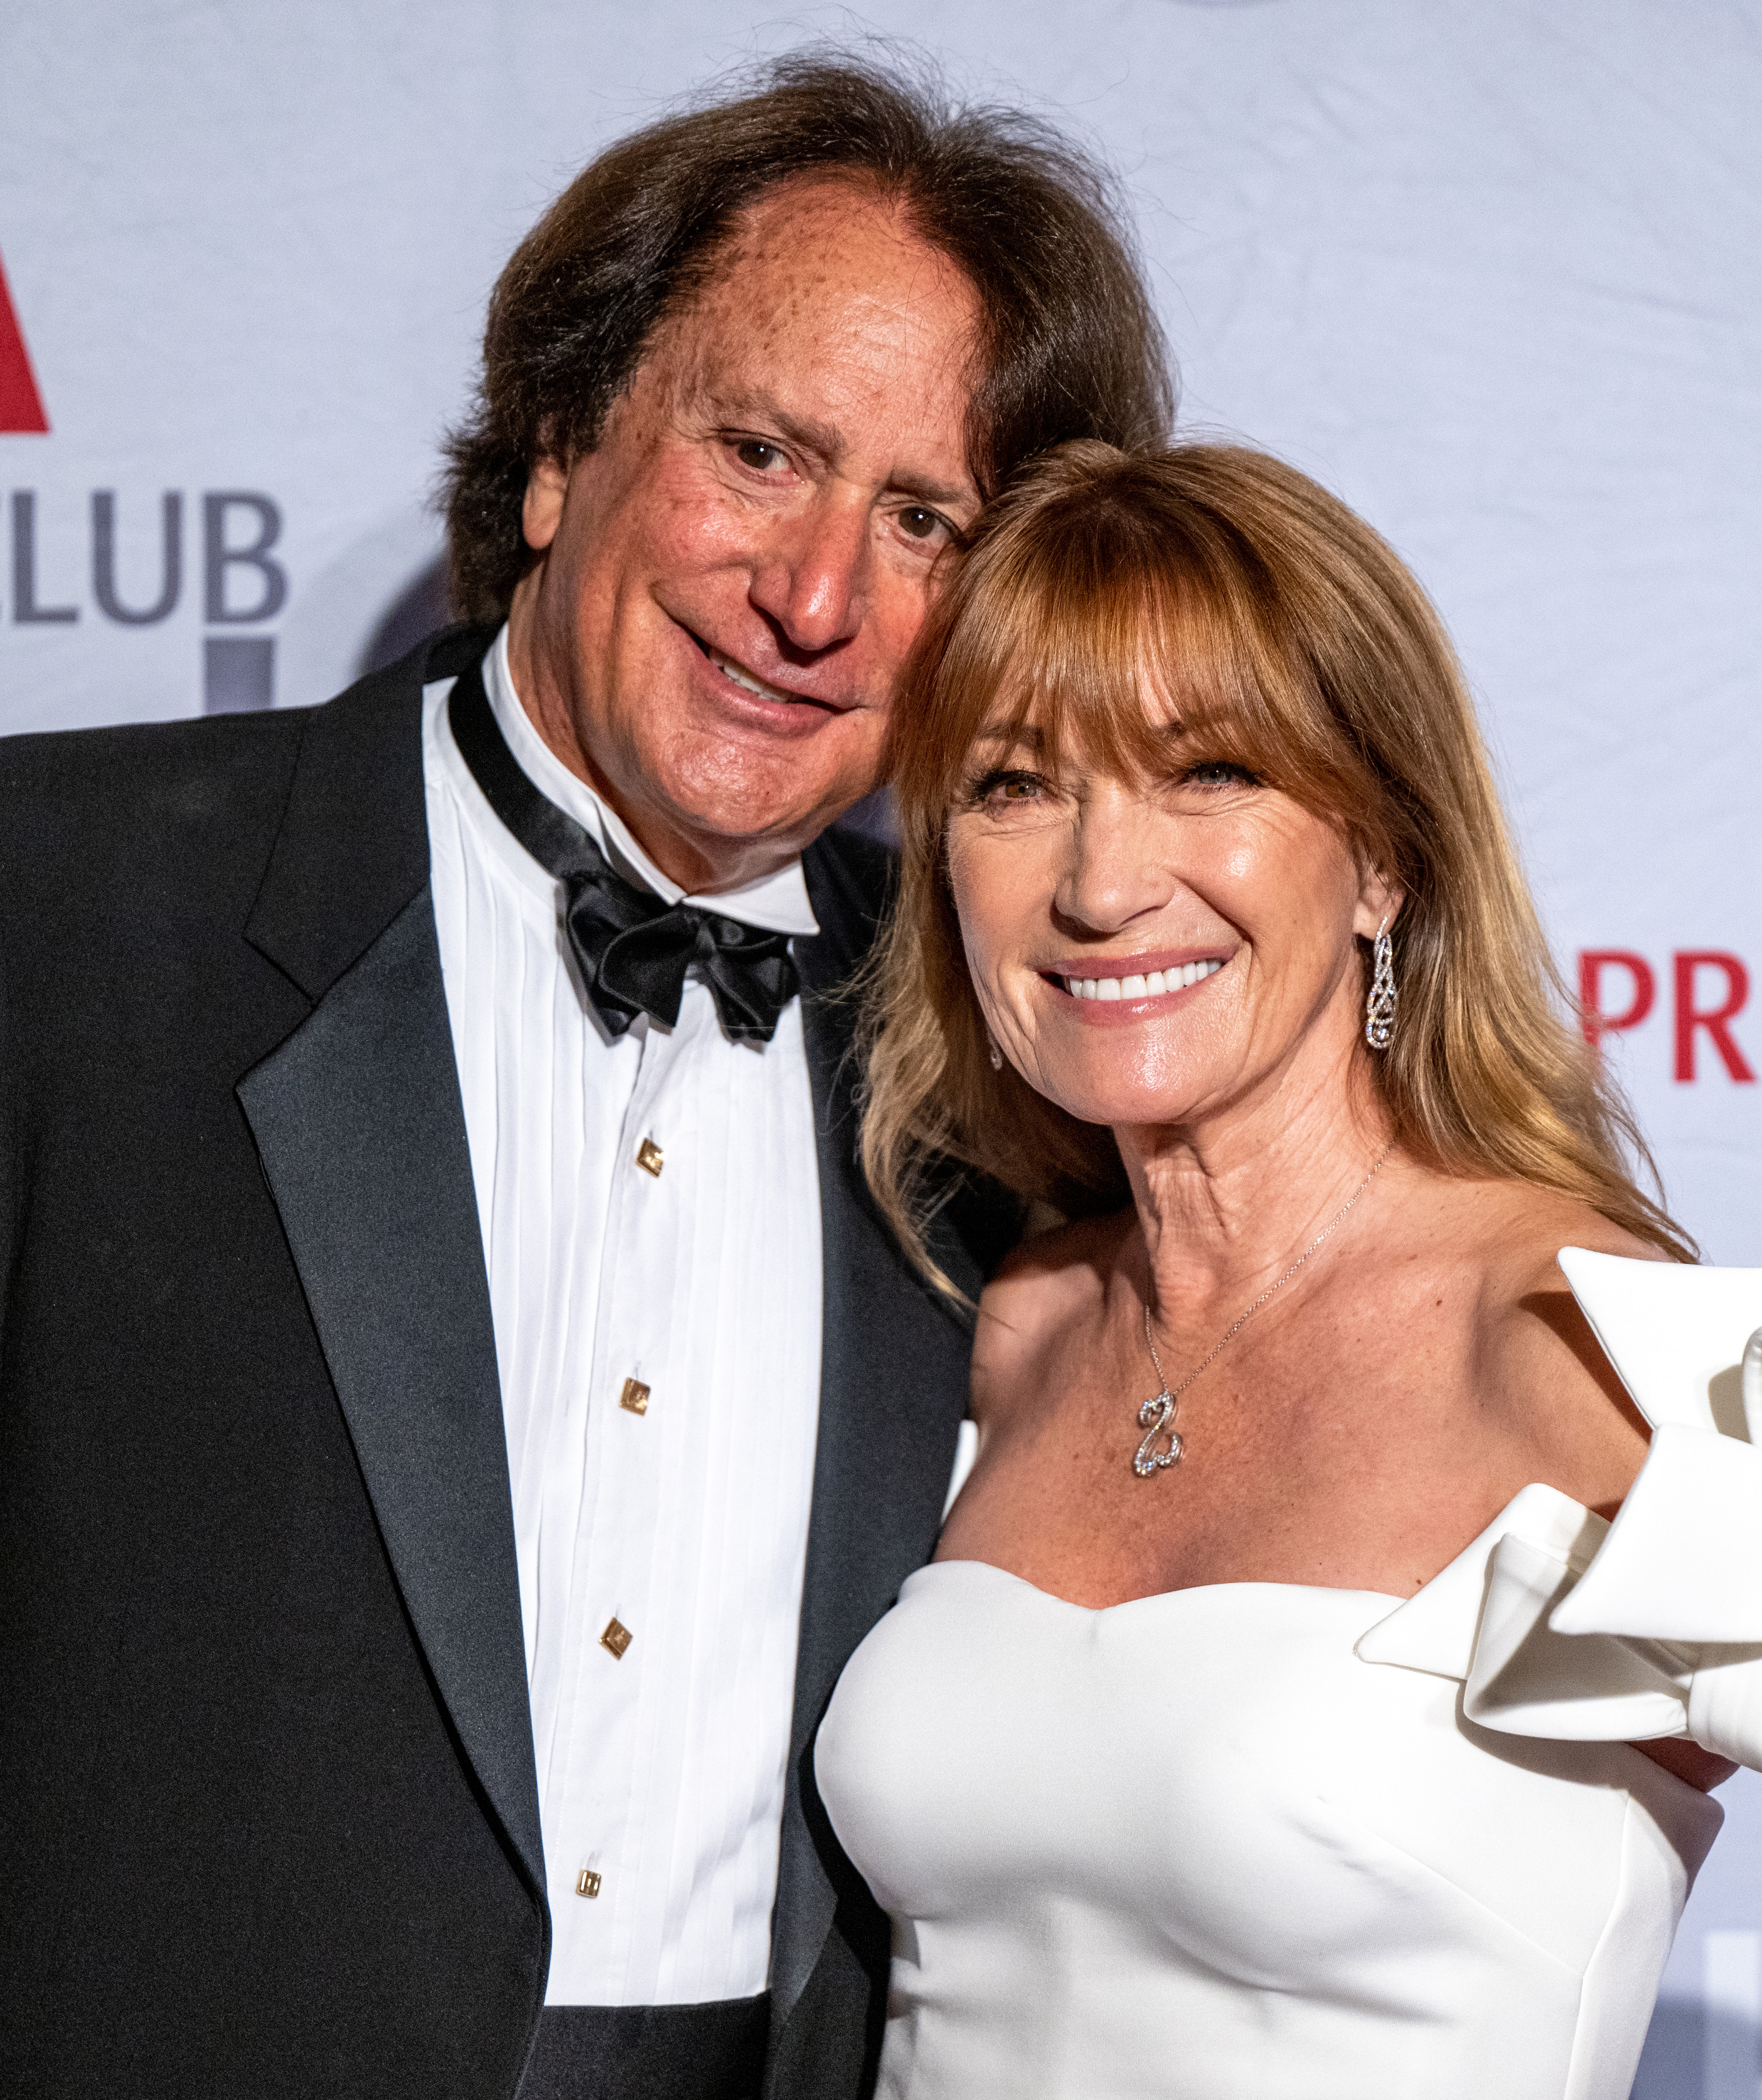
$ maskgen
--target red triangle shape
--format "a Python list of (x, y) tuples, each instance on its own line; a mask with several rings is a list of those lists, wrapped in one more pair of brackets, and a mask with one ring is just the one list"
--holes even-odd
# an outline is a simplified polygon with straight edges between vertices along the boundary
[(0, 434), (47, 434), (50, 428), (23, 336), (7, 289), (3, 268), (0, 266)]

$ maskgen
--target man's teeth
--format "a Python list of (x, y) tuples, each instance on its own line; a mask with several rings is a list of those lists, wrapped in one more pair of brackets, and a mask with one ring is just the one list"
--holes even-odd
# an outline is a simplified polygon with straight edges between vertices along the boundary
[(713, 651), (708, 651), (710, 660), (730, 681), (758, 696), (780, 702), (792, 702), (797, 696), (769, 686), (732, 662)]
[(1075, 998), (1108, 1001), (1153, 997), (1187, 988), (1223, 968), (1223, 960), (1211, 957), (1170, 969), (1119, 977), (1065, 977), (1062, 981), (1067, 991)]

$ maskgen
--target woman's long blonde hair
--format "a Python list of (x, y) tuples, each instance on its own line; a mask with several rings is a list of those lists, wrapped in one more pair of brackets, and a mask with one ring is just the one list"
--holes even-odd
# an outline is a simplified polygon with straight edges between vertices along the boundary
[(1576, 1026), (1513, 851), (1469, 694), (1448, 638), (1423, 591), (1386, 544), (1339, 501), (1287, 465), (1247, 448), (1194, 443), (1146, 456), (1088, 441), (1064, 446), (1028, 469), (985, 514), (927, 621), (895, 704), (889, 754), (903, 844), (901, 890), (891, 929), (866, 986), (864, 1167), (878, 1203), (921, 1268), (951, 1290), (926, 1247), (933, 1166), (961, 1162), (1068, 1215), (1121, 1207), (1129, 1193), (1112, 1132), (1075, 1119), (990, 1060), (947, 878), (946, 823), (966, 789), (975, 739), (1004, 704), (1015, 722), (1035, 725), (1049, 765), (1078, 746), (1102, 762), (1154, 775), (1159, 735), (1143, 696), (1156, 689), (1231, 758), (1338, 827), (1355, 852), (1406, 893), (1393, 936), (1400, 1008), (1393, 1043), (1372, 1065), (1396, 1141), (1421, 1162), (1448, 1175), (1519, 1180), (1575, 1199), (1676, 1259), (1695, 1260), (1694, 1243), (1632, 1178), (1629, 1160), (1657, 1179), (1632, 1114)]

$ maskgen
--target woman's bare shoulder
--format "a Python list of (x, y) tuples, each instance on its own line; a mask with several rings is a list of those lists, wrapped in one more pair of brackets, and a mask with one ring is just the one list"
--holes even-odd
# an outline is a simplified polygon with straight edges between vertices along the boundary
[(1535, 1475), (1595, 1507), (1619, 1503), (1644, 1456), (1648, 1431), (1577, 1304), (1558, 1264), (1559, 1251), (1571, 1246), (1639, 1260), (1666, 1261), (1671, 1257), (1581, 1203), (1550, 1192), (1511, 1184), (1488, 1192), (1478, 1204), (1470, 1261), (1479, 1278), (1473, 1383), (1489, 1416), (1534, 1451)]
[(975, 1401), (1015, 1388), (1028, 1368), (1069, 1328), (1100, 1312), (1106, 1285), (1132, 1222), (1130, 1212), (1072, 1222), (1026, 1240), (1006, 1259), (981, 1295), (975, 1339), (973, 1375)]
[(1538, 1290), (1570, 1290), (1557, 1260), (1562, 1249), (1575, 1246), (1636, 1260), (1667, 1262), (1672, 1257), (1577, 1199), (1515, 1181), (1463, 1183), (1465, 1233), (1492, 1301), (1519, 1299)]

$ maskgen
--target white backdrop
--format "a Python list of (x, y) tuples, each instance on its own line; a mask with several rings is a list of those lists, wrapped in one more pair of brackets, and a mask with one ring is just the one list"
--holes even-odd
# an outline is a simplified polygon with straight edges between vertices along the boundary
[[(317, 700), (423, 622), (438, 532), (426, 509), (439, 433), (465, 402), (487, 289), (540, 206), (597, 147), (729, 64), (815, 36), (877, 32), (932, 49), (962, 86), (1048, 109), (1104, 149), (1127, 180), (1185, 381), (1183, 423), (1265, 443), (1340, 491), (1395, 542), (1437, 596), (1469, 667), (1562, 968), (1576, 983), (1585, 953), (1630, 959), (1590, 965), (1603, 1011), (1636, 1020), (1608, 1042), (1652, 1135), (1672, 1204), (1716, 1260), (1762, 1264), (1762, 986), (1758, 712), (1753, 687), (1762, 630), (1762, 6), (1758, 0), (902, 0), (760, 19), (709, 0), (374, 0), (59, 1), (0, 20), (0, 253), (24, 351), (0, 320), (0, 732)], [(1741, 1780), (1725, 1793), (1733, 1815), (1680, 1940), (1640, 2093), (1756, 2100), (1762, 2000), (1762, 1785)]]

